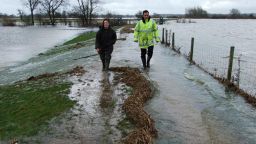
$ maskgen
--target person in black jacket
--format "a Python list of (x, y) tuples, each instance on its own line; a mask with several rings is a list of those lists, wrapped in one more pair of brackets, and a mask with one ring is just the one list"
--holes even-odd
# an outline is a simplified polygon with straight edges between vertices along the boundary
[(116, 33), (110, 26), (109, 21), (108, 19), (104, 19), (102, 25), (96, 35), (96, 42), (95, 47), (97, 51), (100, 56), (102, 63), (102, 69), (103, 71), (107, 71), (109, 68), (110, 61), (111, 59), (111, 55), (113, 51), (113, 46), (115, 43), (117, 38)]

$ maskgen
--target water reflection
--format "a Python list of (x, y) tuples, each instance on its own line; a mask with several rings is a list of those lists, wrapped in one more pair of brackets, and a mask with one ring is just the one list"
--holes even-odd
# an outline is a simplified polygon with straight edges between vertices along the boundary
[(114, 101), (112, 95), (113, 97), (113, 90), (112, 85), (110, 81), (110, 78), (111, 74), (107, 72), (103, 72), (102, 75), (102, 92), (100, 98), (100, 105), (103, 110), (104, 111), (109, 109), (109, 110), (114, 107)]

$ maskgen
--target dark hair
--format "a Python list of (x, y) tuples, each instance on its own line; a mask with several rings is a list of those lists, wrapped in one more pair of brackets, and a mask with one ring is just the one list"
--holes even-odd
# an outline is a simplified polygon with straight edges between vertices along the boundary
[(144, 10), (143, 13), (144, 14), (145, 13), (149, 13), (149, 11), (148, 10)]
[[(143, 13), (144, 16), (144, 13), (149, 13), (149, 11), (148, 10), (144, 10)], [(142, 20), (144, 24), (145, 22), (145, 20), (143, 16), (142, 15)], [(149, 16), (148, 20), (150, 20), (151, 17)]]
[(102, 23), (99, 27), (100, 29), (104, 29), (104, 21), (108, 21), (109, 23), (109, 28), (110, 26), (110, 22), (108, 18), (104, 18), (106, 19), (103, 19)]
[(104, 18), (106, 19), (103, 19), (102, 23), (102, 27), (104, 27), (104, 21), (108, 21), (110, 23), (109, 19), (108, 18)]

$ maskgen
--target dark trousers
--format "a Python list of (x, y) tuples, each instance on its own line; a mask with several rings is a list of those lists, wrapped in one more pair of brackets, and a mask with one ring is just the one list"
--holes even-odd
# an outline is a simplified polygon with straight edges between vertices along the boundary
[[(150, 46), (150, 47), (147, 48), (149, 49), (145, 49), (141, 48), (141, 58), (143, 65), (144, 69), (146, 67), (150, 67), (150, 59), (152, 58), (153, 54), (153, 50), (154, 46)], [(148, 56), (146, 60), (146, 53)]]
[(100, 58), (102, 62), (102, 66), (103, 70), (108, 70), (109, 68), (110, 61), (111, 59), (111, 55), (113, 51), (113, 47), (107, 47), (109, 48), (101, 49), (99, 53), (100, 54)]

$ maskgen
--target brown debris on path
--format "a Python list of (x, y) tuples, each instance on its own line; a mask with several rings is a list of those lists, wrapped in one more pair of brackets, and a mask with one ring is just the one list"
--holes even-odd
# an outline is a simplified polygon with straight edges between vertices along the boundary
[(32, 76), (27, 79), (29, 81), (34, 81), (45, 78), (53, 77), (57, 75), (59, 73), (47, 73), (37, 76)]
[(74, 68), (70, 71), (68, 72), (66, 73), (69, 74), (73, 76), (81, 76), (86, 72), (82, 66), (78, 66)]
[[(61, 76), (62, 74), (57, 72), (53, 73), (47, 73), (36, 76), (32, 76), (27, 79), (29, 81), (33, 81), (45, 78), (49, 78), (57, 76)], [(78, 66), (69, 71), (63, 74), (69, 74), (72, 76), (81, 76), (86, 72), (83, 68), (82, 66)]]
[(133, 24), (129, 24), (131, 25), (126, 25), (121, 29), (120, 33), (133, 33), (134, 32), (133, 28), (136, 26)]
[(127, 98), (124, 103), (122, 107), (126, 114), (129, 119), (136, 125), (137, 129), (130, 133), (128, 135), (123, 141), (123, 143), (128, 144), (148, 144), (153, 143), (153, 139), (152, 138), (157, 136), (157, 131), (154, 125), (154, 121), (143, 109), (144, 103), (151, 98), (152, 98), (153, 92), (150, 82), (143, 76), (139, 70), (134, 68), (121, 67), (119, 68), (111, 68), (112, 71), (121, 73), (120, 80), (120, 81), (133, 88), (133, 92), (132, 95)]

